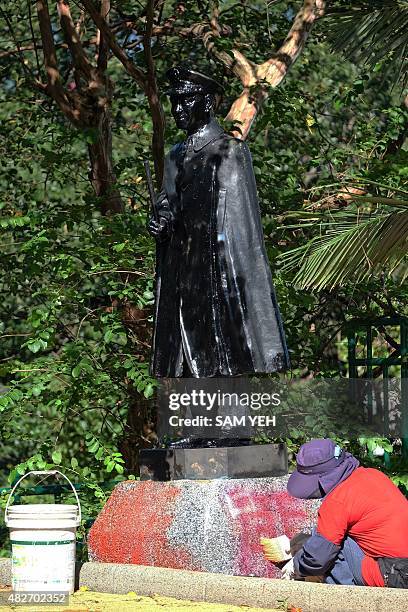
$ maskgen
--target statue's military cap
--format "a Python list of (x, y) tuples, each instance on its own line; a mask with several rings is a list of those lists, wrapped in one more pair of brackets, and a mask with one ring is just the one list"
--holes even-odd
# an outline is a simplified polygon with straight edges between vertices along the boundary
[(182, 66), (170, 68), (166, 73), (166, 76), (170, 86), (166, 93), (170, 95), (189, 95), (198, 93), (215, 95), (217, 102), (220, 100), (224, 92), (223, 87), (215, 80), (197, 71), (191, 70)]

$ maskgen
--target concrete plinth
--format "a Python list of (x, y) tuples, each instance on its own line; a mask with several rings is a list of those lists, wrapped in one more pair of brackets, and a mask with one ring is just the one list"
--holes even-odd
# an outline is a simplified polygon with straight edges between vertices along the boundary
[(90, 531), (89, 538), (89, 548), (90, 560), (109, 563), (122, 563), (202, 571), (245, 576), (278, 577), (281, 573), (270, 563), (265, 561), (259, 541), (260, 537), (273, 537), (285, 533), (290, 537), (301, 531), (309, 529), (316, 521), (319, 502), (295, 499), (287, 494), (286, 485), (288, 476), (269, 478), (198, 480), (183, 480), (167, 482), (149, 481), (126, 481), (116, 486), (109, 499)]

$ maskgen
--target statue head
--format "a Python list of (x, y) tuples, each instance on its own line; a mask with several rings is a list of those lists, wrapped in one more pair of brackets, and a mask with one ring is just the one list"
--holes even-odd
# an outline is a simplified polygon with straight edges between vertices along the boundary
[(167, 71), (166, 75), (171, 87), (167, 92), (169, 94), (172, 107), (172, 113), (178, 128), (182, 129), (190, 134), (207, 124), (211, 119), (222, 98), (223, 90), (222, 86), (213, 79), (201, 73), (182, 67), (175, 67)]

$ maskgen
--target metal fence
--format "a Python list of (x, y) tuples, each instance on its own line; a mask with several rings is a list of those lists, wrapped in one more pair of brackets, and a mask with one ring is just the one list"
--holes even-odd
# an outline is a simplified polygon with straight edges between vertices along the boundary
[[(353, 392), (353, 381), (365, 376), (368, 380), (381, 377), (383, 381), (383, 408), (384, 428), (385, 434), (389, 432), (388, 426), (389, 404), (389, 380), (399, 374), (401, 381), (401, 417), (402, 447), (404, 457), (408, 457), (408, 317), (400, 316), (388, 316), (370, 320), (355, 319), (347, 324), (348, 352), (349, 375), (351, 388)], [(375, 341), (381, 335), (387, 346), (387, 356), (375, 356)], [(368, 386), (367, 404), (368, 412), (368, 422), (371, 422), (373, 415), (373, 404), (372, 387)], [(362, 348), (363, 355), (358, 354), (358, 347)]]

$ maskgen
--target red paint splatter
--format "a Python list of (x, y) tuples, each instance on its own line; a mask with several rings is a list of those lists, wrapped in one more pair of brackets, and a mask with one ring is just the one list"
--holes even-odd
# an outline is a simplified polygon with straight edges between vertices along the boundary
[(280, 577), (280, 571), (271, 563), (264, 559), (261, 545), (259, 541), (261, 537), (275, 537), (284, 533), (290, 538), (303, 529), (308, 519), (308, 515), (303, 502), (292, 497), (285, 491), (259, 493), (254, 491), (249, 491), (239, 487), (235, 488), (231, 487), (227, 494), (227, 505), (233, 519), (234, 528), (239, 538), (239, 553), (235, 573), (241, 575), (261, 575), (267, 577)]
[(181, 569), (200, 569), (191, 557), (189, 552), (178, 547), (175, 549), (168, 543), (167, 532), (174, 518), (175, 499), (180, 495), (181, 490), (166, 483), (148, 482), (122, 483), (115, 488), (108, 501), (90, 530), (88, 543), (93, 559), (102, 562), (127, 563), (143, 565), (151, 565)]
[[(92, 559), (102, 562), (126, 563), (202, 571), (200, 560), (194, 557), (188, 550), (189, 542), (184, 548), (169, 541), (168, 534), (175, 518), (175, 512), (184, 503), (178, 496), (190, 494), (184, 487), (167, 482), (147, 481), (143, 482), (125, 482), (117, 486), (90, 531), (89, 548)], [(280, 577), (280, 571), (271, 563), (265, 560), (260, 543), (260, 537), (273, 537), (285, 533), (290, 538), (308, 525), (315, 513), (309, 503), (289, 496), (285, 490), (259, 490), (259, 487), (227, 480), (219, 490), (219, 499), (214, 501), (226, 515), (225, 540), (220, 541), (220, 546), (226, 548), (222, 552), (235, 575), (252, 575), (268, 577)], [(201, 530), (203, 517), (199, 516), (194, 529)], [(206, 494), (203, 485), (202, 496)]]

